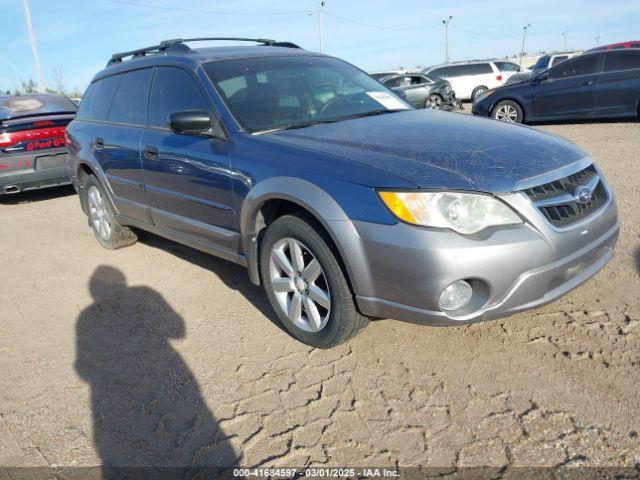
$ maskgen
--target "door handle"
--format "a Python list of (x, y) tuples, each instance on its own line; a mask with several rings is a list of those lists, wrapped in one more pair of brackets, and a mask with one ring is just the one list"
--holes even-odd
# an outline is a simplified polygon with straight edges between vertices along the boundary
[(584, 81), (582, 84), (582, 86), (590, 86), (594, 84), (594, 81), (592, 80), (587, 80), (589, 81)]
[(97, 137), (94, 141), (94, 146), (97, 148), (103, 148), (105, 144), (103, 138)]
[(158, 158), (159, 154), (159, 153), (157, 148), (153, 146), (146, 146), (143, 151), (143, 153), (145, 158), (154, 160)]

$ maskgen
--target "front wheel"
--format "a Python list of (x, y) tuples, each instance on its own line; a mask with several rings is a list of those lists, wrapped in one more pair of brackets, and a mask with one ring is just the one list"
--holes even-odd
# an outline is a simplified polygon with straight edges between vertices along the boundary
[(271, 305), (282, 324), (292, 336), (306, 344), (319, 348), (330, 348), (345, 342), (354, 336), (367, 324), (368, 320), (357, 312), (349, 285), (338, 260), (329, 246), (330, 242), (325, 233), (315, 226), (313, 220), (305, 216), (287, 215), (276, 219), (267, 229), (260, 246), (260, 262), (261, 278)]
[(425, 103), (425, 108), (430, 109), (440, 110), (442, 105), (442, 101), (443, 101), (441, 96), (437, 94), (430, 94), (426, 100)]
[(516, 102), (509, 100), (503, 100), (496, 105), (492, 111), (491, 115), (494, 119), (502, 121), (509, 123), (522, 123), (523, 119), (523, 112), (521, 107)]

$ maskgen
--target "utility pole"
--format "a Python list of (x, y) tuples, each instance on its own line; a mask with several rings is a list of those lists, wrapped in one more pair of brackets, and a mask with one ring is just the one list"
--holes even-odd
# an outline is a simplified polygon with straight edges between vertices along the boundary
[(562, 32), (563, 40), (563, 51), (566, 51), (567, 37), (567, 33), (569, 33), (569, 30), (566, 30)]
[(40, 64), (40, 60), (38, 52), (34, 33), (31, 18), (30, 10), (28, 0), (23, 0), (23, 4), (25, 15), (25, 19), (27, 26), (29, 34), (30, 42), (34, 58), (35, 66), (38, 78), (38, 91), (41, 93), (45, 93), (46, 87), (44, 75)]
[(445, 26), (445, 63), (448, 64), (449, 62), (449, 54), (448, 33), (448, 26), (452, 19), (452, 16), (448, 16), (448, 17), (442, 20), (442, 22)]
[(326, 2), (325, 1), (321, 1), (319, 10), (318, 11), (318, 18), (319, 40), (319, 44), (320, 48), (319, 49), (320, 53), (323, 53), (323, 34), (322, 17), (323, 9), (326, 4)]
[(528, 24), (523, 27), (523, 37), (520, 57), (519, 66), (522, 67), (522, 61), (524, 53), (526, 37), (527, 31), (531, 24)]
[(598, 34), (595, 38), (596, 43), (596, 47), (599, 46), (599, 43), (602, 36), (602, 34)]

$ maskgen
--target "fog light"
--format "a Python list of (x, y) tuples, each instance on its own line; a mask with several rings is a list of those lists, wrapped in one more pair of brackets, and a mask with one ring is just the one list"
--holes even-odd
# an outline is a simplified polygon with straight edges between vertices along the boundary
[(459, 280), (452, 283), (444, 289), (440, 296), (439, 303), (440, 309), (447, 311), (456, 310), (466, 305), (470, 300), (472, 296), (472, 287), (467, 281)]

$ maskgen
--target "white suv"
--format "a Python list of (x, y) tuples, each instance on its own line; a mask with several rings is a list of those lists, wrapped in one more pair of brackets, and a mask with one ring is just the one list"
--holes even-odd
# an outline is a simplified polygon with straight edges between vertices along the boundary
[(506, 61), (485, 61), (483, 62), (469, 62), (443, 65), (428, 68), (424, 70), (424, 74), (445, 79), (449, 81), (454, 91), (457, 98), (463, 100), (473, 100), (488, 90), (503, 85), (508, 78), (514, 74), (520, 71), (519, 65)]

